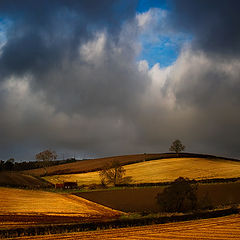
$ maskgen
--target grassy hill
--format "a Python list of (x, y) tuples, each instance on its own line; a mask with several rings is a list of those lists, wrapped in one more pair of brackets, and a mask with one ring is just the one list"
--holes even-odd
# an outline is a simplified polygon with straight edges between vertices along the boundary
[[(117, 156), (101, 158), (84, 160), (80, 160), (76, 162), (54, 166), (48, 167), (47, 170), (47, 175), (58, 175), (62, 174), (83, 173), (97, 171), (101, 169), (108, 162), (114, 161), (114, 160), (118, 161), (123, 165), (125, 165), (147, 161), (159, 159), (175, 158), (177, 157), (175, 153), (157, 153), (153, 154), (141, 154), (129, 155)], [(196, 158), (219, 159), (229, 160), (233, 161), (237, 161), (239, 160), (223, 158), (210, 155), (199, 154), (187, 153), (180, 153), (180, 157), (192, 158)], [(44, 176), (46, 171), (42, 168), (37, 168), (39, 169), (35, 169), (23, 171), (23, 173), (35, 176)]]
[[(163, 159), (147, 161), (137, 163), (128, 165), (125, 166), (126, 172), (126, 176), (131, 176), (134, 183), (143, 183), (166, 182), (172, 181), (180, 176), (198, 180), (202, 179), (223, 178), (229, 178), (240, 177), (240, 162), (236, 161), (231, 161), (220, 158), (166, 158), (168, 159)], [(87, 184), (100, 184), (100, 180), (99, 176), (98, 171), (78, 174), (56, 175), (44, 177), (44, 179), (54, 184), (65, 181), (77, 181), (78, 185)]]
[(8, 172), (2, 171), (4, 172), (0, 172), (0, 186), (19, 187), (35, 188), (36, 187), (49, 187), (52, 185), (50, 184), (44, 180), (43, 179), (28, 175), (17, 172)]

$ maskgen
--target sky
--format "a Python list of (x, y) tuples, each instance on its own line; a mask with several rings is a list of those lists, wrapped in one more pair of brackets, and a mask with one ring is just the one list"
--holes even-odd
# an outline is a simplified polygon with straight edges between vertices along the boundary
[(0, 159), (5, 160), (13, 158), (18, 161), (34, 160), (35, 154), (46, 149), (56, 150), (60, 159), (69, 157), (86, 158), (152, 152), (168, 152), (169, 147), (175, 139), (180, 139), (188, 152), (204, 153), (230, 157), (240, 158), (240, 143), (239, 139), (240, 127), (240, 28), (240, 2), (236, 0), (163, 0), (87, 0), (44, 0), (40, 1), (24, 0), (0, 0)]

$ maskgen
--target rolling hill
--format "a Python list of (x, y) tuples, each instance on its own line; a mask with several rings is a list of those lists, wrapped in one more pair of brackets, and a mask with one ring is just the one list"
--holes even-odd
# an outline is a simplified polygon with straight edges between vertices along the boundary
[(28, 190), (0, 187), (0, 199), (1, 203), (0, 214), (10, 213), (11, 214), (34, 214), (57, 215), (81, 216), (85, 217), (94, 216), (112, 215), (119, 214), (119, 212), (100, 205), (96, 204), (74, 195), (68, 194), (61, 194), (43, 191), (37, 190)]
[[(47, 168), (47, 175), (56, 175), (65, 174), (82, 173), (91, 172), (101, 170), (104, 165), (108, 162), (115, 161), (119, 161), (123, 165), (125, 165), (158, 159), (175, 158), (177, 157), (175, 153), (155, 153), (153, 154), (142, 154), (128, 155), (108, 157), (102, 158), (83, 160), (79, 160), (75, 162), (71, 163), (52, 166)], [(239, 161), (238, 160), (226, 158), (203, 154), (181, 153), (179, 157), (192, 158), (196, 158), (219, 159), (235, 161)], [(46, 171), (42, 168), (37, 168), (39, 169), (26, 170), (21, 173), (37, 176), (44, 176)]]
[[(133, 180), (133, 183), (145, 183), (168, 182), (174, 180), (180, 176), (198, 180), (204, 179), (225, 178), (229, 178), (240, 177), (240, 162), (236, 161), (231, 161), (220, 158), (167, 158), (163, 159), (146, 161), (128, 165), (125, 166), (126, 172), (126, 176), (131, 176)], [(43, 177), (44, 179), (54, 184), (59, 183), (66, 181), (77, 181), (79, 185), (100, 184), (100, 180), (99, 176), (98, 171), (93, 172), (76, 174), (56, 175)]]
[[(99, 170), (108, 162), (114, 161), (114, 160), (118, 161), (123, 165), (139, 162), (146, 160), (154, 159), (158, 159), (162, 157), (164, 155), (162, 154), (137, 154), (135, 155), (131, 155), (117, 156), (101, 158), (94, 159), (80, 160), (76, 162), (72, 163), (58, 165), (56, 166), (52, 166), (47, 168), (47, 175), (65, 174), (80, 173), (90, 172)], [(35, 169), (23, 171), (23, 173), (28, 174), (35, 176), (41, 176), (45, 175), (45, 170), (42, 168), (37, 168), (39, 169)]]
[(79, 222), (107, 219), (121, 215), (121, 212), (100, 205), (70, 194), (60, 194), (36, 190), (28, 190), (0, 187), (0, 200), (1, 204), (0, 213), (0, 229), (12, 229), (12, 228), (36, 225), (50, 224)]
[(24, 174), (17, 172), (8, 172), (2, 171), (0, 174), (0, 186), (19, 187), (34, 188), (39, 187), (43, 188), (47, 187), (51, 187), (51, 184), (48, 182), (43, 180), (43, 179), (35, 177), (30, 175)]

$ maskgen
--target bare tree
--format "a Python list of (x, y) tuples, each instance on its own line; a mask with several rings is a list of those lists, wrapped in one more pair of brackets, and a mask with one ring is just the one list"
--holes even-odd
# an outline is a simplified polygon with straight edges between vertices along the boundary
[(185, 150), (185, 146), (181, 143), (181, 141), (177, 139), (177, 140), (174, 141), (171, 146), (170, 145), (169, 151), (173, 151), (176, 152), (177, 156), (179, 156), (179, 153)]
[(35, 155), (36, 160), (38, 161), (42, 161), (42, 164), (41, 164), (45, 171), (45, 176), (47, 173), (47, 169), (45, 169), (49, 166), (49, 162), (52, 161), (56, 160), (57, 156), (56, 152), (51, 150), (46, 150), (44, 151), (39, 153)]
[(131, 177), (124, 177), (126, 171), (120, 163), (119, 161), (113, 161), (110, 163), (106, 164), (103, 168), (99, 173), (100, 178), (103, 185), (108, 184), (113, 184), (115, 187), (117, 184), (126, 183), (127, 183), (131, 181)]

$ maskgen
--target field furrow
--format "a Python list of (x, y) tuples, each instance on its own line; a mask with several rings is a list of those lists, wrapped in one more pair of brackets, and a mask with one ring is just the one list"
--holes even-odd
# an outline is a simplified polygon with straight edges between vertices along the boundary
[(127, 228), (113, 229), (94, 231), (63, 234), (49, 235), (32, 237), (23, 237), (15, 238), (15, 240), (37, 240), (41, 239), (46, 240), (66, 240), (70, 239), (83, 240), (94, 240), (98, 239), (113, 240), (129, 239), (134, 240), (150, 240), (148, 239), (155, 240), (164, 239), (168, 240), (172, 239), (179, 240), (212, 240), (235, 240), (239, 239), (240, 233), (240, 215), (233, 215), (219, 218), (196, 220), (181, 222), (154, 225), (137, 227)]

